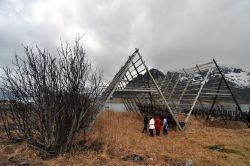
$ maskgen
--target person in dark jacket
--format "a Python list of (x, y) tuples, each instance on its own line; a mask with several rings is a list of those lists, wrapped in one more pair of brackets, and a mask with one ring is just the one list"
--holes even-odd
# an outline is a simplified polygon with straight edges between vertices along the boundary
[(147, 134), (147, 126), (149, 122), (148, 119), (147, 114), (145, 114), (144, 119), (144, 129), (143, 127), (142, 133), (144, 133), (144, 130)]

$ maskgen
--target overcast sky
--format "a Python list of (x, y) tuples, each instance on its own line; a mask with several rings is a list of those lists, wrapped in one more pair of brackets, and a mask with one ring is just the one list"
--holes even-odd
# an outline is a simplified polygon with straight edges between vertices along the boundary
[(165, 71), (184, 67), (188, 67), (200, 62), (205, 62), (214, 58), (222, 65), (228, 65), (236, 67), (241, 67), (246, 70), (250, 71), (250, 0), (244, 0), (145, 0), (34, 0), (0, 0), (0, 68), (10, 65), (15, 52), (21, 55), (23, 51), (21, 44), (38, 46), (48, 48), (51, 52), (55, 52), (60, 40), (72, 42), (78, 34), (84, 35), (82, 43), (91, 61), (97, 66), (103, 69), (104, 73), (106, 79), (111, 79), (115, 73), (124, 63), (128, 57), (134, 50), (134, 48), (139, 48), (142, 55), (145, 60), (147, 65)]

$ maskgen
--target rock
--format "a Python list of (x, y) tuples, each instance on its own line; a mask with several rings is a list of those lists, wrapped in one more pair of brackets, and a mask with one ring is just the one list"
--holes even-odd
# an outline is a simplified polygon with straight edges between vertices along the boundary
[(174, 165), (177, 166), (193, 166), (193, 164), (192, 160), (184, 160), (186, 161), (180, 160), (178, 160), (174, 162)]
[(26, 160), (22, 161), (19, 163), (19, 166), (29, 166), (30, 165), (28, 161)]
[(193, 166), (193, 164), (192, 160), (186, 160), (185, 162), (185, 166)]
[(0, 161), (0, 166), (6, 166), (8, 164), (6, 164), (2, 161)]
[(129, 155), (123, 158), (126, 162), (128, 160), (133, 161), (137, 161), (135, 162), (139, 161), (143, 161), (144, 159), (145, 158), (140, 155), (134, 154), (130, 154), (132, 155)]
[(178, 166), (185, 166), (185, 162), (180, 160), (176, 160), (178, 161), (175, 161), (173, 165)]
[(224, 149), (224, 146), (222, 145), (215, 145), (213, 146), (209, 146), (208, 149), (210, 150), (219, 151)]

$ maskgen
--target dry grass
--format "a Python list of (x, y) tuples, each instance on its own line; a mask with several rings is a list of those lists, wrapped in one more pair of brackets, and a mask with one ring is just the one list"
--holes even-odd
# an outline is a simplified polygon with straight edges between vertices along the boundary
[[(148, 134), (141, 133), (143, 126), (143, 118), (134, 113), (122, 112), (118, 112), (106, 111), (108, 112), (103, 112), (96, 122), (92, 131), (88, 137), (89, 145), (99, 144), (95, 147), (90, 146), (88, 150), (77, 152), (73, 155), (65, 155), (46, 160), (42, 160), (37, 151), (29, 147), (25, 143), (11, 145), (13, 144), (0, 143), (0, 160), (8, 162), (15, 160), (19, 161), (23, 159), (28, 159), (32, 164), (59, 165), (171, 165), (181, 160), (181, 161), (189, 159), (193, 160), (194, 165), (239, 165), (246, 166), (250, 165), (250, 129), (246, 129), (244, 124), (238, 123), (232, 123), (225, 128), (223, 123), (215, 121), (213, 123), (209, 122), (205, 122), (191, 117), (190, 121), (187, 125), (186, 131), (181, 132), (170, 129), (168, 136), (163, 135), (151, 138)], [(141, 162), (124, 161), (122, 158), (130, 154), (138, 154), (144, 156), (145, 160)], [(212, 145), (224, 145), (225, 149), (222, 151), (212, 151), (207, 148)], [(82, 134), (79, 134), (79, 139), (83, 138)], [(234, 128), (241, 128), (239, 129), (232, 129)]]

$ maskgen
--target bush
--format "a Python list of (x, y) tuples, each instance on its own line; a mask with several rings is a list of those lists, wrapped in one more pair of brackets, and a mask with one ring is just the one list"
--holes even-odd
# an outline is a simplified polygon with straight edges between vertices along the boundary
[(17, 101), (9, 104), (10, 108), (8, 111), (1, 111), (1, 119), (4, 125), (5, 131), (9, 139), (14, 140), (27, 140), (42, 149), (48, 152), (57, 154), (67, 152), (71, 150), (73, 140), (80, 127), (87, 128), (97, 114), (99, 110), (97, 102), (98, 98), (101, 93), (102, 76), (99, 70), (92, 70), (91, 64), (88, 60), (83, 47), (79, 45), (80, 38), (76, 38), (73, 48), (67, 43), (60, 46), (57, 51), (57, 55), (52, 55), (45, 49), (40, 49), (38, 46), (34, 49), (28, 46), (24, 46), (25, 56), (23, 59), (16, 55), (13, 68), (4, 68), (3, 84), (4, 93), (7, 98)]

